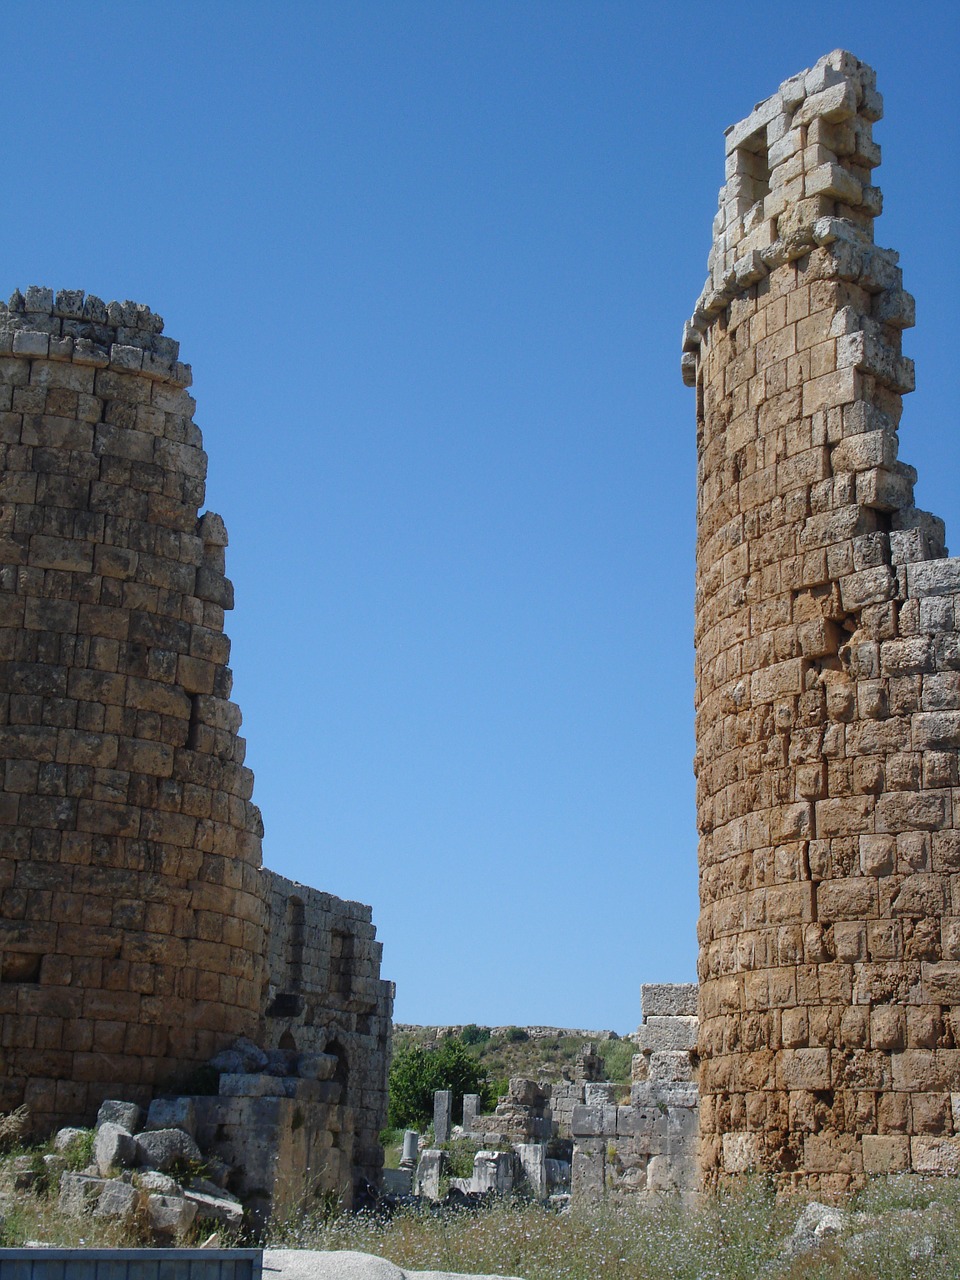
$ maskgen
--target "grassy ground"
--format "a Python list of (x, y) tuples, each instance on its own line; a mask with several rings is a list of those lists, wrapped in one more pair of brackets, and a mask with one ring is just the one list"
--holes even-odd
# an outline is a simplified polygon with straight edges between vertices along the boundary
[[(750, 1181), (738, 1191), (689, 1205), (670, 1199), (618, 1208), (610, 1204), (558, 1214), (537, 1205), (502, 1202), (476, 1213), (404, 1212), (385, 1222), (362, 1215), (300, 1216), (272, 1225), (266, 1245), (319, 1249), (352, 1249), (383, 1256), (404, 1267), (519, 1276), (526, 1280), (951, 1280), (960, 1278), (960, 1179), (906, 1177), (874, 1180), (847, 1206), (851, 1217), (843, 1239), (794, 1258), (784, 1249), (805, 1203), (799, 1196), (778, 1200), (762, 1180)], [(18, 1149), (0, 1158), (0, 1244), (10, 1247), (32, 1240), (63, 1246), (114, 1247), (151, 1243), (145, 1221), (124, 1228), (91, 1215), (67, 1216), (58, 1211), (56, 1189), (40, 1180), (30, 1189), (15, 1190), (16, 1161), (42, 1164), (43, 1148)], [(77, 1164), (88, 1154), (82, 1142), (73, 1158)]]
[(960, 1274), (960, 1184), (955, 1180), (925, 1181), (915, 1178), (873, 1184), (850, 1206), (864, 1216), (850, 1227), (846, 1245), (833, 1244), (794, 1259), (785, 1255), (785, 1245), (804, 1205), (797, 1197), (778, 1201), (766, 1186), (755, 1182), (737, 1194), (706, 1199), (695, 1209), (667, 1199), (645, 1208), (598, 1207), (557, 1215), (538, 1206), (499, 1205), (477, 1214), (445, 1215), (407, 1212), (384, 1224), (355, 1217), (341, 1217), (325, 1222), (293, 1221), (276, 1228), (270, 1243), (276, 1246), (358, 1250), (387, 1258), (404, 1267), (520, 1276), (527, 1280), (757, 1280), (955, 1280)]

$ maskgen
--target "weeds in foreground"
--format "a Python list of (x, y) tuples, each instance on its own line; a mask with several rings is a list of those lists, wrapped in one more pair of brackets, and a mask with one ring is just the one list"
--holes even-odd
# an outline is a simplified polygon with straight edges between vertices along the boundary
[(475, 1213), (443, 1214), (408, 1210), (385, 1222), (360, 1215), (316, 1215), (285, 1221), (282, 1240), (271, 1232), (267, 1247), (356, 1250), (384, 1257), (405, 1268), (521, 1277), (525, 1280), (888, 1280), (956, 1280), (960, 1270), (960, 1181), (927, 1181), (915, 1178), (875, 1182), (849, 1206), (855, 1214), (843, 1243), (827, 1243), (816, 1250), (792, 1258), (785, 1248), (805, 1203), (798, 1197), (778, 1199), (760, 1179), (742, 1189), (688, 1205), (678, 1199), (664, 1199), (647, 1206), (580, 1208), (560, 1215), (537, 1205), (513, 1205), (503, 1202)]

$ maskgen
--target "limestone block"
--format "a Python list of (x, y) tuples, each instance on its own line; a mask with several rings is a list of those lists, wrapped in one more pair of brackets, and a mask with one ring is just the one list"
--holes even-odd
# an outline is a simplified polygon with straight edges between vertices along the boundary
[(754, 1133), (724, 1133), (722, 1143), (723, 1170), (729, 1173), (745, 1173), (758, 1169), (760, 1162), (760, 1152), (758, 1135)]
[(911, 1158), (911, 1165), (914, 1172), (942, 1175), (955, 1175), (960, 1172), (960, 1138), (917, 1136), (910, 1138)]
[(615, 1091), (615, 1086), (605, 1082), (586, 1082), (583, 1086), (583, 1103), (590, 1107), (602, 1107), (613, 1103)]
[(162, 1129), (142, 1132), (135, 1137), (136, 1153), (139, 1164), (164, 1172), (180, 1161), (199, 1161), (203, 1158), (199, 1148), (190, 1135), (179, 1129)]
[(681, 984), (644, 984), (641, 988), (641, 1002), (644, 1018), (655, 1017), (695, 1017), (697, 1013), (698, 983), (683, 983)]
[(118, 1179), (112, 1179), (106, 1183), (97, 1201), (93, 1216), (117, 1219), (124, 1223), (130, 1223), (135, 1218), (140, 1196), (135, 1187)]
[(143, 1118), (142, 1109), (135, 1103), (116, 1100), (106, 1100), (101, 1105), (97, 1114), (96, 1125), (98, 1129), (105, 1123), (111, 1123), (119, 1126), (127, 1132), (133, 1134), (140, 1128)]
[(442, 1143), (449, 1141), (452, 1121), (452, 1106), (453, 1096), (451, 1090), (443, 1090), (434, 1092), (434, 1132), (436, 1141)]
[(145, 1126), (146, 1130), (180, 1129), (194, 1138), (196, 1137), (197, 1125), (196, 1113), (193, 1101), (186, 1096), (176, 1098), (156, 1098), (151, 1101), (148, 1109)]
[(519, 1159), (523, 1177), (531, 1195), (538, 1200), (545, 1200), (547, 1195), (546, 1149), (541, 1142), (531, 1144), (517, 1144), (516, 1151)]
[(473, 1123), (481, 1110), (481, 1100), (480, 1095), (474, 1094), (464, 1094), (463, 1101), (463, 1127), (466, 1132), (471, 1132)]
[(910, 595), (919, 597), (945, 594), (950, 595), (960, 595), (960, 556), (947, 559), (930, 560), (908, 566), (907, 571), (908, 588)]
[(99, 1198), (107, 1183), (107, 1179), (78, 1173), (64, 1172), (60, 1178), (58, 1207), (60, 1212), (70, 1215), (78, 1215), (87, 1214)]
[(689, 1081), (694, 1078), (693, 1066), (690, 1052), (681, 1050), (659, 1050), (650, 1054), (649, 1081), (653, 1085)]
[(127, 1130), (117, 1124), (107, 1121), (98, 1126), (95, 1137), (93, 1156), (101, 1176), (107, 1177), (113, 1170), (134, 1165), (137, 1161), (138, 1150), (136, 1141)]
[(297, 1061), (297, 1074), (303, 1078), (320, 1081), (326, 1081), (332, 1079), (337, 1070), (338, 1060), (336, 1055), (324, 1053), (302, 1054)]
[(513, 1152), (480, 1151), (476, 1154), (474, 1164), (474, 1182), (479, 1192), (491, 1191), (502, 1196), (509, 1195), (513, 1188), (516, 1175), (517, 1158)]
[(604, 1133), (604, 1107), (596, 1106), (576, 1105), (573, 1109), (571, 1120), (571, 1132), (574, 1137), (583, 1136), (597, 1136)]
[(198, 1191), (191, 1186), (183, 1191), (184, 1199), (196, 1207), (196, 1215), (197, 1219), (221, 1222), (234, 1229), (239, 1229), (243, 1219), (243, 1206), (237, 1198), (225, 1193), (220, 1192), (213, 1194), (209, 1191)]
[(82, 1128), (66, 1127), (57, 1131), (53, 1138), (54, 1151), (60, 1153), (69, 1151), (77, 1141), (86, 1137), (88, 1131)]
[(652, 1052), (658, 1050), (695, 1051), (697, 1043), (698, 1022), (696, 1016), (681, 1016), (671, 1017), (653, 1016), (646, 1019), (638, 1030), (638, 1044), (641, 1050)]
[(296, 1083), (283, 1078), (261, 1074), (237, 1074), (225, 1073), (220, 1076), (219, 1085), (220, 1096), (228, 1098), (276, 1098), (288, 1096), (288, 1089)]
[(436, 1149), (425, 1149), (420, 1154), (420, 1158), (414, 1181), (416, 1194), (424, 1196), (432, 1200), (438, 1200), (440, 1196), (440, 1178), (444, 1162), (444, 1153)]
[(179, 1195), (181, 1191), (180, 1185), (170, 1176), (154, 1170), (145, 1170), (137, 1175), (137, 1184), (142, 1190), (164, 1195)]
[(590, 1150), (579, 1144), (574, 1145), (571, 1175), (571, 1195), (575, 1202), (584, 1204), (595, 1203), (602, 1199), (605, 1189), (605, 1151), (602, 1145), (596, 1150)]
[(197, 1215), (197, 1205), (181, 1196), (170, 1196), (151, 1193), (147, 1197), (147, 1212), (150, 1225), (154, 1232), (161, 1236), (180, 1237), (189, 1229)]
[(864, 1171), (869, 1174), (886, 1174), (907, 1171), (911, 1168), (910, 1138), (900, 1135), (867, 1135), (863, 1136), (862, 1142)]

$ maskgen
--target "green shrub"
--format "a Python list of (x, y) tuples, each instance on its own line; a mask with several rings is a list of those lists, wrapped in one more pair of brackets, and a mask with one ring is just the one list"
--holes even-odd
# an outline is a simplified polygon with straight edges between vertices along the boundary
[(462, 1041), (466, 1045), (477, 1045), (489, 1042), (491, 1033), (489, 1027), (481, 1027), (474, 1024), (469, 1024), (463, 1028), (461, 1036)]
[(95, 1135), (94, 1129), (84, 1129), (77, 1133), (69, 1145), (61, 1153), (66, 1162), (68, 1169), (72, 1171), (80, 1171), (92, 1163)]
[(511, 1026), (506, 1029), (504, 1038), (509, 1043), (517, 1043), (529, 1040), (529, 1034), (525, 1029), (517, 1026)]
[(499, 1098), (507, 1094), (509, 1086), (509, 1079), (504, 1077), (486, 1079), (481, 1094), (481, 1105), (483, 1113), (489, 1113), (495, 1110)]
[(482, 1149), (477, 1143), (464, 1139), (456, 1139), (442, 1145), (442, 1149), (445, 1153), (445, 1171), (449, 1178), (468, 1178), (472, 1176), (474, 1167), (474, 1159), (477, 1152)]
[(632, 1061), (633, 1056), (637, 1051), (636, 1046), (632, 1040), (619, 1039), (599, 1042), (598, 1051), (603, 1060), (607, 1080), (614, 1082), (627, 1082), (631, 1079)]
[(423, 1127), (433, 1118), (433, 1093), (438, 1090), (451, 1090), (453, 1094), (453, 1120), (458, 1123), (462, 1120), (463, 1093), (482, 1093), (486, 1078), (484, 1070), (469, 1052), (460, 1038), (445, 1038), (437, 1048), (429, 1049), (416, 1045), (402, 1049), (394, 1056), (389, 1075), (388, 1123), (394, 1128)]

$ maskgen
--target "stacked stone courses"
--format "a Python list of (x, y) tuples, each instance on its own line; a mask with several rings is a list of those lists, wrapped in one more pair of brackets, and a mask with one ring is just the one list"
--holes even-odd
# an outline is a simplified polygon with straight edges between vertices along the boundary
[[(284, 1064), (280, 1075), (230, 1077), (228, 1094), (203, 1100), (234, 1147), (266, 1136), (264, 1175), (252, 1192), (269, 1196), (273, 1181), (336, 1191), (349, 1205), (355, 1180), (380, 1178), (393, 988), (379, 977), (381, 951), (368, 907), (334, 898), (261, 868), (261, 824), (232, 691), (224, 613), (234, 602), (225, 570), (226, 531), (219, 515), (202, 513), (207, 462), (188, 391), (192, 376), (158, 317), (141, 305), (32, 287), (0, 307), (0, 1051), (0, 1111), (27, 1103), (36, 1131), (92, 1121), (102, 1100), (118, 1098), (145, 1104), (162, 1091), (194, 1092), (196, 1071), (242, 1036), (243, 1055)], [(301, 1131), (293, 1142), (283, 1128), (289, 1082), (296, 1084)]]
[(913, 363), (901, 355), (901, 331), (914, 323), (914, 300), (903, 290), (897, 254), (872, 242), (882, 198), (871, 177), (881, 157), (870, 130), (883, 111), (871, 68), (838, 50), (789, 81), (726, 134), (726, 169), (705, 289), (684, 332), (683, 375), (697, 393), (699, 475), (696, 616), (696, 758), (701, 910), (699, 1023), (701, 1167), (708, 1184), (755, 1168), (782, 1180), (839, 1193), (871, 1172), (960, 1170), (960, 610), (960, 560), (947, 558), (943, 523), (914, 506), (915, 471), (897, 457), (902, 395), (914, 387)]
[(142, 306), (32, 287), (0, 310), (0, 626), (0, 755), (4, 766), (1, 820), (3, 1073), (0, 1107), (24, 1099), (40, 1122), (88, 1116), (105, 1096), (147, 1097), (186, 1064), (204, 1061), (232, 1035), (258, 1035), (264, 981), (265, 903), (259, 880), (261, 827), (230, 687), (223, 609), (232, 607), (232, 587), (224, 576), (225, 529), (218, 515), (199, 516), (207, 462), (186, 388), (192, 379), (157, 316)]

